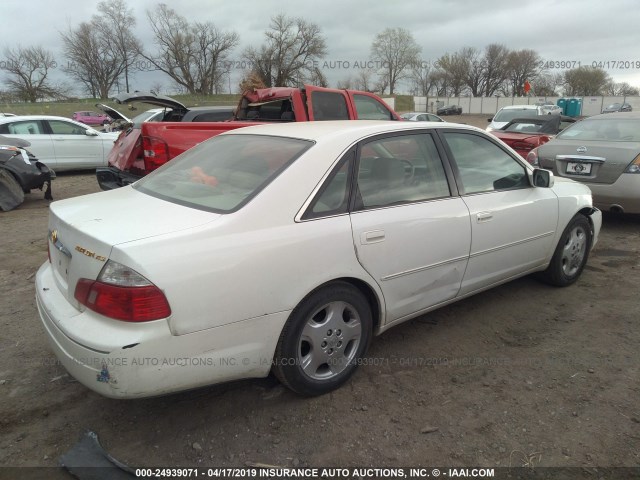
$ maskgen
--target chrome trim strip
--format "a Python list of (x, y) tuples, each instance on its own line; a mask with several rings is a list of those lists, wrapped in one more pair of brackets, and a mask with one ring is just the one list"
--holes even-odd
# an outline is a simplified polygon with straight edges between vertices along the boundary
[(449, 264), (464, 260), (468, 258), (467, 256), (458, 257), (433, 264), (412, 269), (397, 273), (391, 274), (381, 278), (381, 281), (385, 281), (408, 275), (422, 271), (430, 269), (435, 268)]
[(556, 155), (556, 160), (573, 160), (586, 162), (591, 163), (604, 163), (607, 159), (604, 157), (589, 156), (581, 155)]
[(476, 257), (482, 255), (495, 252), (503, 249), (537, 240), (554, 234), (556, 231), (551, 231), (545, 233), (514, 242), (496, 247), (470, 254), (470, 258)]
[(70, 259), (72, 258), (72, 254), (71, 253), (62, 243), (57, 236), (57, 231), (54, 235), (54, 231), (49, 230), (48, 237), (49, 241), (51, 241), (51, 242), (55, 248)]

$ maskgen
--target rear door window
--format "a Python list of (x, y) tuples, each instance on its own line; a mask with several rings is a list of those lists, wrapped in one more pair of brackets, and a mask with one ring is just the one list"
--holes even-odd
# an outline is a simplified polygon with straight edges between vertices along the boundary
[(367, 209), (430, 200), (450, 196), (450, 191), (443, 165), (431, 134), (396, 135), (371, 141), (365, 144), (361, 149), (357, 172), (357, 187), (356, 208)]
[(40, 121), (34, 120), (29, 120), (27, 121), (22, 121), (14, 122), (0, 126), (0, 133), (22, 135), (27, 135), (46, 134), (42, 125)]
[(317, 91), (313, 90), (311, 94), (311, 98), (313, 119), (317, 121), (334, 120), (348, 120), (349, 116), (345, 97), (342, 93), (334, 92)]

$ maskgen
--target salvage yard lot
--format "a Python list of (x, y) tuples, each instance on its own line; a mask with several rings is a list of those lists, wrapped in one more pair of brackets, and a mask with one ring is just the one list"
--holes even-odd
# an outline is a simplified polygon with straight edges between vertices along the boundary
[[(56, 360), (46, 340), (35, 306), (33, 273), (47, 257), (46, 244), (48, 201), (34, 191), (17, 210), (0, 215), (2, 236), (0, 258), (0, 466), (56, 466), (58, 457), (70, 449), (87, 429), (95, 431), (110, 455), (132, 466), (242, 466), (259, 463), (281, 466), (519, 466), (637, 466), (640, 462), (640, 362), (639, 344), (640, 218), (636, 216), (605, 216), (599, 243), (578, 283), (565, 289), (552, 288), (526, 277), (415, 319), (375, 338), (359, 370), (347, 385), (331, 394), (309, 399), (298, 397), (270, 378), (244, 381), (153, 399), (126, 401), (102, 398), (73, 380)], [(99, 191), (93, 173), (59, 175), (53, 186), (53, 198), (60, 199)]]

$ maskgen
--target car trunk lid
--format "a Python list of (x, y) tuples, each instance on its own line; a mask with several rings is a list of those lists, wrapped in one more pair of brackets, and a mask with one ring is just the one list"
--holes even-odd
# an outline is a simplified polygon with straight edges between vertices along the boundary
[(96, 103), (95, 106), (102, 111), (107, 115), (114, 121), (118, 120), (122, 120), (128, 123), (131, 123), (131, 119), (130, 119), (117, 110), (113, 108), (103, 104)]
[[(74, 199), (52, 203), (50, 209), (48, 241), (50, 259), (57, 286), (73, 306), (80, 307), (74, 297), (76, 284), (80, 278), (96, 279), (111, 253), (113, 246), (133, 241), (192, 228), (216, 220), (221, 215), (189, 208), (158, 199), (137, 191), (131, 187), (84, 196), (82, 203)], [(143, 211), (145, 222), (139, 221)]]
[(119, 104), (128, 104), (134, 102), (140, 102), (162, 107), (169, 108), (180, 111), (186, 111), (187, 107), (173, 98), (146, 92), (134, 92), (132, 93), (123, 93), (117, 96), (112, 100)]
[(599, 141), (567, 140), (557, 138), (552, 142), (546, 144), (538, 151), (540, 167), (554, 170), (554, 174), (567, 177), (575, 180), (593, 183), (613, 184), (640, 152), (640, 142)]

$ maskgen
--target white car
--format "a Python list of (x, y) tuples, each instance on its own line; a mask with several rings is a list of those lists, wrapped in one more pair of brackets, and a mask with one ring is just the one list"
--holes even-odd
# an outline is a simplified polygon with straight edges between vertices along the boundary
[(99, 166), (104, 166), (108, 155), (118, 134), (117, 132), (111, 133), (100, 132), (86, 125), (64, 117), (36, 115), (0, 118), (0, 134), (12, 138), (19, 138), (29, 141), (32, 145), (28, 148), (39, 160), (55, 171), (82, 169), (94, 169)]
[(303, 395), (323, 394), (345, 383), (366, 351), (372, 336), (431, 310), (535, 271), (547, 281), (560, 287), (574, 283), (581, 274), (601, 226), (601, 212), (593, 208), (589, 188), (532, 167), (502, 143), (477, 128), (443, 123), (329, 121), (259, 126), (234, 130), (199, 144), (131, 186), (51, 203), (48, 240), (50, 258), (36, 273), (37, 307), (54, 352), (70, 373), (83, 384), (105, 396), (127, 398), (157, 395), (236, 379), (267, 376), (271, 370), (286, 386)]
[(564, 113), (562, 108), (559, 106), (552, 103), (543, 103), (545, 104), (538, 105), (538, 106), (540, 110), (540, 114), (545, 115), (561, 115)]
[(522, 118), (543, 115), (541, 107), (534, 105), (512, 105), (503, 107), (491, 118), (487, 119), (490, 123), (486, 130), (487, 131), (499, 130), (512, 120), (518, 118)]
[(403, 120), (412, 121), (423, 121), (440, 122), (444, 122), (444, 120), (435, 114), (422, 112), (407, 112), (400, 116)]

